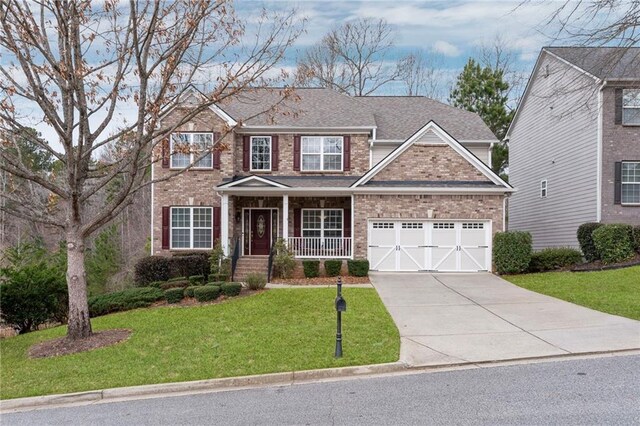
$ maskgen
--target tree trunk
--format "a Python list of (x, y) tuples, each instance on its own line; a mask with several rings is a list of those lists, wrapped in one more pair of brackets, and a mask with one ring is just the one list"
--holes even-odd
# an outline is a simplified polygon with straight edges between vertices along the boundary
[(78, 231), (72, 229), (67, 232), (67, 280), (69, 301), (68, 331), (67, 336), (71, 339), (78, 339), (90, 336), (92, 332), (87, 299), (87, 287), (84, 258), (85, 258), (85, 241)]

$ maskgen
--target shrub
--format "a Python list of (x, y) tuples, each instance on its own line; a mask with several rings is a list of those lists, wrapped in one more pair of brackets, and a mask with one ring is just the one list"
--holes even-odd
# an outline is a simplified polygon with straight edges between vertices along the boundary
[(582, 252), (587, 262), (592, 262), (599, 259), (598, 253), (594, 244), (592, 236), (593, 231), (597, 229), (603, 225), (600, 223), (592, 222), (588, 222), (583, 224), (578, 227), (577, 232), (577, 238)]
[(209, 254), (207, 253), (195, 252), (197, 253), (187, 252), (176, 254), (171, 258), (170, 267), (170, 276), (174, 277), (177, 276), (185, 276), (187, 277), (195, 275), (201, 275), (208, 276), (210, 273), (210, 267)]
[(5, 272), (6, 282), (0, 285), (0, 318), (20, 334), (26, 333), (49, 321), (56, 321), (65, 322), (67, 309), (67, 288), (64, 276), (60, 271), (45, 264), (32, 264)]
[(188, 281), (188, 277), (184, 276), (179, 276), (181, 277), (175, 277), (168, 280), (166, 281), (169, 282), (184, 281)]
[(540, 272), (552, 270), (575, 265), (582, 261), (582, 253), (578, 250), (571, 248), (548, 248), (541, 251), (532, 253), (531, 259), (528, 267), (529, 272)]
[(242, 288), (242, 284), (237, 282), (230, 282), (222, 284), (221, 289), (222, 292), (225, 296), (230, 297), (238, 296), (240, 293)]
[(274, 248), (276, 252), (273, 262), (274, 275), (281, 278), (290, 278), (295, 268), (296, 264), (295, 258), (293, 252), (288, 248), (284, 239), (281, 238), (276, 241)]
[(170, 281), (163, 283), (160, 285), (160, 289), (165, 290), (176, 288), (186, 288), (186, 287), (191, 285), (191, 281), (185, 280), (180, 281), (178, 280), (173, 280), (175, 281)]
[(499, 232), (494, 236), (493, 247), (493, 257), (498, 274), (515, 274), (525, 272), (527, 269), (531, 260), (532, 250), (532, 239), (530, 233), (518, 231), (512, 231), (508, 232)]
[(164, 295), (164, 296), (168, 303), (179, 303), (183, 298), (185, 293), (185, 289), (183, 288), (173, 288), (165, 290)]
[(245, 280), (247, 285), (250, 290), (257, 290), (262, 289), (266, 286), (267, 282), (266, 276), (264, 274), (256, 273), (248, 274)]
[(161, 256), (149, 256), (141, 259), (135, 264), (134, 271), (134, 281), (136, 286), (143, 287), (148, 285), (153, 282), (160, 281), (165, 281), (169, 279), (170, 275), (170, 258)]
[(166, 283), (165, 281), (155, 281), (150, 283), (149, 283), (148, 287), (161, 288), (162, 285)]
[(209, 257), (210, 269), (210, 274), (215, 280), (220, 281), (227, 281), (231, 273), (231, 259), (225, 255), (220, 240), (215, 245)]
[(331, 277), (335, 277), (339, 275), (340, 275), (341, 270), (343, 261), (339, 259), (330, 259), (324, 261), (324, 265), (326, 276)]
[(210, 281), (212, 282), (209, 282), (205, 285), (211, 285), (220, 286), (226, 282), (224, 281)]
[(129, 310), (148, 306), (157, 301), (163, 298), (164, 294), (162, 290), (150, 287), (141, 287), (137, 288), (132, 288), (117, 292), (94, 296), (88, 299), (90, 316), (92, 317), (104, 315), (109, 313)]
[(193, 275), (195, 276), (190, 276), (188, 280), (193, 285), (201, 285), (205, 283), (205, 276), (203, 275)]
[(606, 224), (594, 230), (592, 235), (595, 246), (600, 259), (606, 264), (620, 262), (628, 259), (633, 256), (633, 246), (631, 238), (632, 228), (630, 225), (622, 224)]
[(319, 267), (320, 261), (318, 260), (303, 260), (302, 263), (305, 277), (307, 278), (311, 278), (318, 277), (319, 275)]
[(199, 286), (194, 289), (194, 296), (198, 302), (205, 302), (214, 300), (220, 296), (221, 292), (221, 288), (218, 286), (208, 285), (203, 286)]
[(368, 260), (364, 259), (358, 259), (354, 260), (348, 260), (347, 263), (349, 275), (359, 277), (364, 277), (368, 275), (370, 265)]
[(198, 288), (203, 286), (189, 286), (184, 289), (184, 295), (187, 297), (194, 297), (194, 290)]
[(640, 225), (638, 226), (633, 227), (633, 233), (632, 231), (633, 237), (633, 242), (634, 248), (637, 253), (640, 253)]

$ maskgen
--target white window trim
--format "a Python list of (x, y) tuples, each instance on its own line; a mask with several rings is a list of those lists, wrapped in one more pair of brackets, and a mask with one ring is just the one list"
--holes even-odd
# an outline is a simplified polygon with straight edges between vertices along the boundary
[[(344, 137), (336, 135), (314, 136), (308, 135), (310, 136), (302, 136), (300, 140), (300, 170), (307, 172), (344, 172)], [(340, 169), (325, 170), (324, 165), (324, 159), (325, 155), (339, 155), (336, 153), (324, 153), (324, 142), (326, 138), (340, 138), (342, 142), (342, 150), (340, 154)], [(320, 138), (322, 142), (321, 141), (320, 153), (305, 153), (303, 150), (304, 143), (303, 142), (305, 138)], [(305, 169), (304, 166), (304, 160), (303, 162), (304, 155), (320, 155), (320, 169)]]
[(622, 125), (627, 126), (640, 126), (640, 122), (630, 122), (628, 123), (624, 121), (624, 110), (627, 109), (640, 109), (640, 106), (625, 106), (624, 101), (624, 92), (627, 91), (640, 91), (640, 89), (633, 88), (629, 88), (627, 89), (623, 89), (623, 96), (622, 111), (623, 109), (622, 116)]
[[(319, 238), (323, 239), (330, 238), (344, 238), (344, 209), (338, 208), (305, 208), (301, 210), (300, 224), (301, 226), (301, 237), (306, 238)], [(325, 237), (325, 230), (324, 226), (325, 212), (328, 211), (340, 211), (341, 217), (341, 226), (340, 230), (341, 234), (341, 237)], [(320, 237), (304, 237), (304, 230), (317, 231), (319, 228), (304, 228), (304, 211), (321, 211), (320, 224)], [(337, 231), (337, 229), (327, 229), (330, 231)]]
[[(205, 206), (172, 206), (170, 209), (170, 215), (169, 220), (170, 224), (169, 229), (170, 230), (169, 235), (170, 250), (209, 250), (213, 249), (214, 238), (213, 233), (213, 208)], [(173, 214), (174, 209), (188, 209), (190, 212), (190, 227), (177, 227), (174, 229), (190, 229), (189, 235), (190, 241), (189, 247), (173, 247)], [(211, 216), (211, 228), (201, 227), (193, 227), (193, 208), (203, 209), (208, 209)], [(193, 235), (194, 229), (209, 229), (211, 232), (211, 245), (208, 247), (200, 247), (194, 248), (193, 245), (194, 240)]]
[[(640, 185), (640, 182), (624, 182), (623, 177), (621, 172), (621, 189), (620, 187), (621, 193), (621, 205), (630, 206), (640, 206), (640, 202), (635, 203), (633, 202), (624, 202), (622, 199), (622, 187), (625, 185)], [(640, 161), (623, 161), (622, 164), (624, 167), (624, 164), (640, 164)]]
[[(250, 157), (250, 171), (263, 172), (268, 172), (272, 171), (273, 147), (272, 140), (272, 136), (261, 136), (257, 135), (255, 136), (251, 136), (250, 139), (249, 153)], [(269, 165), (268, 169), (257, 169), (253, 168), (253, 144), (254, 138), (267, 138), (269, 142)]]
[[(212, 148), (215, 143), (214, 134), (211, 132), (192, 132), (189, 131), (185, 132), (175, 132), (170, 135), (170, 169), (183, 169), (188, 167), (193, 164), (191, 169), (202, 170), (208, 170), (213, 169), (213, 152), (208, 153), (211, 157), (211, 166), (207, 167), (198, 167), (193, 163), (196, 158), (195, 153), (190, 149), (190, 156), (189, 165), (182, 167), (174, 166), (173, 161), (174, 155), (174, 151), (173, 147), (174, 145), (173, 134), (184, 134), (189, 135), (189, 145), (193, 147), (193, 135), (200, 134), (207, 134), (211, 135), (212, 143)], [(204, 156), (201, 160), (205, 158)]]
[[(540, 198), (544, 198), (543, 199), (548, 197), (548, 180), (546, 179), (544, 179), (540, 181)], [(544, 195), (543, 193), (544, 191)]]

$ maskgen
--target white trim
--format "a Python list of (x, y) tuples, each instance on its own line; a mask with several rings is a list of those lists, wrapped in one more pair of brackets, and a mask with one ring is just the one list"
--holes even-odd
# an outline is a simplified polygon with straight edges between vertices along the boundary
[(459, 140), (458, 142), (462, 144), (488, 144), (492, 145), (496, 143), (497, 142), (501, 142), (497, 139), (494, 139), (490, 140)]
[[(180, 96), (176, 101), (174, 105), (169, 106), (165, 111), (162, 111), (161, 116), (163, 118), (176, 108), (177, 108), (183, 105), (183, 99), (186, 98), (192, 94), (194, 94), (202, 99), (209, 100), (202, 92), (191, 86), (183, 92)], [(217, 105), (212, 104), (207, 107), (212, 111), (226, 123), (229, 127), (233, 127), (237, 126), (238, 122)], [(160, 126), (162, 119), (158, 120), (158, 126)]]
[[(249, 252), (248, 254), (244, 252), (245, 224), (245, 211), (249, 210), (249, 226), (251, 229), (251, 223), (252, 219), (251, 212), (253, 210), (269, 210), (271, 213), (270, 222), (272, 226), (273, 222), (273, 213), (275, 210), (277, 215), (279, 209), (276, 207), (243, 207), (241, 210), (241, 235), (240, 242), (241, 246), (240, 251), (241, 256), (247, 255), (251, 256), (251, 239), (250, 228), (249, 231), (249, 235), (248, 246)], [(276, 232), (276, 236), (280, 235), (280, 219), (278, 214), (276, 223), (277, 225)], [(273, 231), (271, 228), (271, 237), (273, 236)], [(270, 245), (271, 247), (272, 237), (270, 239)], [(267, 256), (265, 255), (257, 255), (260, 256)]]
[(485, 163), (480, 160), (454, 138), (432, 120), (431, 120), (386, 157), (382, 160), (351, 186), (355, 188), (367, 182), (404, 152), (424, 135), (428, 131), (432, 131), (459, 154), (490, 180), (497, 185), (512, 189), (512, 187), (491, 170)]
[[(150, 227), (150, 242), (151, 240), (150, 249), (150, 255), (154, 255), (154, 247), (155, 243), (154, 238), (154, 219), (155, 221), (154, 212), (155, 189), (154, 178), (154, 170), (157, 164), (158, 163), (152, 163), (151, 172), (151, 207), (150, 212), (151, 216)], [(162, 248), (162, 243), (161, 246)]]
[(620, 182), (621, 190), (621, 200), (620, 205), (625, 206), (640, 206), (640, 202), (623, 202), (622, 199), (622, 189), (624, 185), (639, 185), (640, 187), (640, 182), (624, 182), (622, 178), (624, 165), (627, 164), (639, 164), (640, 166), (640, 161), (636, 161), (630, 160), (632, 161), (622, 161), (621, 164), (621, 178)]
[[(290, 188), (289, 186), (255, 175), (251, 175), (235, 181), (225, 183), (217, 187), (218, 189), (231, 188), (241, 184), (249, 182), (254, 180), (263, 183), (267, 184), (274, 188)], [(248, 188), (246, 189), (256, 190), (256, 188)], [(262, 189), (270, 189), (268, 188), (259, 188)]]
[[(213, 162), (213, 151), (209, 153), (211, 160), (211, 166), (204, 167), (195, 165), (195, 157), (201, 154), (195, 154), (190, 147), (189, 158), (189, 164), (182, 166), (173, 166), (173, 159), (176, 154), (183, 155), (187, 155), (183, 153), (175, 153), (173, 148), (174, 142), (173, 138), (174, 134), (181, 134), (190, 135), (188, 144), (191, 148), (194, 145), (193, 140), (193, 135), (211, 135), (211, 149), (216, 145), (215, 136), (213, 132), (203, 131), (174, 131), (169, 136), (169, 168), (175, 170), (180, 170), (191, 166), (190, 170), (210, 170), (214, 169)], [(207, 157), (204, 157), (197, 161), (201, 161)]]
[(229, 197), (226, 193), (221, 196), (221, 213), (220, 224), (221, 230), (220, 235), (221, 243), (223, 251), (225, 256), (229, 256)]
[(376, 130), (377, 126), (355, 126), (333, 127), (316, 127), (294, 126), (286, 126), (276, 125), (272, 126), (258, 125), (244, 125), (236, 131), (239, 134), (246, 134), (260, 132), (272, 133), (279, 130), (288, 133), (294, 132), (297, 133), (307, 133), (310, 135), (320, 133), (329, 135), (338, 132), (344, 131), (347, 133), (364, 133), (368, 134)]
[(621, 125), (624, 126), (629, 127), (640, 126), (640, 122), (625, 123), (624, 116), (625, 118), (625, 109), (629, 109), (640, 110), (640, 106), (625, 106), (624, 101), (625, 90), (626, 91), (632, 91), (636, 92), (640, 91), (640, 89), (633, 87), (625, 87), (627, 88), (622, 88), (622, 120)]
[[(213, 206), (208, 206), (175, 205), (170, 207), (169, 212), (169, 250), (175, 251), (198, 250), (212, 250), (214, 241), (213, 230), (214, 226), (213, 219)], [(189, 229), (190, 232), (189, 237), (190, 247), (173, 247), (173, 229), (174, 231), (173, 222), (173, 209), (188, 209), (190, 212), (190, 224), (189, 228), (179, 227), (176, 229)], [(210, 211), (211, 221), (211, 228), (206, 228), (202, 227), (194, 228), (193, 223), (193, 209), (207, 209)], [(208, 247), (193, 247), (194, 240), (193, 235), (194, 229), (210, 229), (211, 233), (211, 245)]]
[(539, 198), (540, 198), (544, 199), (548, 197), (548, 181), (545, 177), (545, 179), (540, 180), (539, 189)]
[(398, 194), (398, 193), (415, 195), (428, 194), (499, 194), (515, 192), (514, 188), (497, 187), (493, 188), (448, 187), (363, 187), (351, 188), (329, 187), (317, 187), (297, 188), (285, 187), (281, 188), (277, 187), (247, 187), (225, 188), (219, 187), (215, 189), (220, 193), (260, 195), (267, 193), (275, 195), (284, 195), (282, 194), (295, 195), (305, 194), (314, 195), (328, 193), (336, 195), (367, 194)]
[[(300, 137), (300, 172), (314, 172), (318, 173), (327, 172), (344, 172), (344, 136), (340, 135), (306, 135)], [(325, 156), (336, 156), (336, 153), (325, 153), (324, 148), (325, 138), (341, 138), (340, 167), (340, 169), (325, 169), (324, 166)], [(319, 153), (304, 153), (303, 149), (304, 143), (304, 138), (321, 138), (320, 151)], [(320, 169), (304, 169), (304, 155), (320, 155)]]
[(288, 241), (289, 223), (289, 198), (287, 194), (284, 194), (282, 198), (283, 198), (283, 205), (282, 210), (283, 208), (282, 221), (282, 237), (286, 244)]
[[(259, 135), (251, 135), (250, 138), (249, 148), (249, 152), (250, 160), (249, 158), (250, 171), (255, 172), (271, 172), (272, 170), (273, 149), (272, 138), (271, 136)], [(254, 138), (267, 138), (269, 147), (269, 167), (266, 169), (254, 169), (253, 166), (253, 150), (252, 150)]]
[[(300, 215), (300, 233), (302, 238), (345, 238), (344, 233), (344, 227), (345, 223), (344, 218), (344, 208), (301, 208)], [(325, 230), (324, 225), (325, 213), (327, 211), (341, 211), (341, 220), (340, 237), (325, 237)], [(318, 237), (305, 237), (304, 232), (305, 231), (304, 224), (304, 211), (321, 211), (320, 220), (320, 229), (312, 228), (306, 228), (306, 230), (316, 231), (320, 230), (321, 235)], [(329, 229), (329, 231), (336, 231), (339, 229)]]
[(351, 236), (350, 234), (351, 242), (351, 259), (354, 259), (355, 246), (354, 241), (355, 243), (355, 199), (354, 195), (351, 195)]
[(584, 74), (593, 79), (597, 82), (601, 82), (601, 79), (592, 74), (588, 72), (582, 68), (557, 55), (550, 51), (545, 48), (541, 49), (551, 56), (569, 66), (575, 70), (576, 70)]
[(598, 110), (597, 136), (596, 169), (596, 222), (600, 223), (602, 215), (602, 171), (603, 141), (604, 99), (604, 95), (603, 91), (607, 83), (605, 80), (600, 87), (597, 98)]

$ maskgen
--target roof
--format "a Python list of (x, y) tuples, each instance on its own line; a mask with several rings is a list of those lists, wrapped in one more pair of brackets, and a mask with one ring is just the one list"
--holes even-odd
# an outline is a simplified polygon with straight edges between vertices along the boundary
[(640, 79), (640, 47), (544, 47), (543, 49), (557, 56), (600, 79), (619, 80)]
[(372, 113), (365, 109), (361, 108), (356, 99), (328, 88), (296, 88), (293, 95), (282, 102), (274, 113), (264, 113), (265, 109), (280, 102), (283, 97), (283, 88), (256, 88), (247, 90), (236, 96), (227, 99), (220, 104), (221, 108), (238, 121), (242, 121), (244, 125), (255, 126), (275, 126), (321, 128), (375, 127), (376, 123)]
[(405, 140), (430, 121), (436, 122), (456, 139), (460, 141), (471, 140), (496, 140), (495, 136), (483, 121), (478, 114), (464, 110), (421, 96), (370, 96), (356, 98), (360, 103), (371, 111), (375, 118), (377, 125), (377, 139)]
[[(277, 176), (279, 175), (273, 176), (270, 175), (262, 179), (289, 187), (296, 188), (334, 187), (335, 188), (348, 188), (361, 177), (359, 176)], [(247, 179), (249, 176), (235, 176), (230, 179), (223, 179), (223, 183), (219, 186), (226, 186), (230, 183)]]
[(405, 186), (416, 187), (427, 187), (431, 188), (435, 187), (450, 188), (454, 187), (458, 188), (462, 187), (469, 188), (484, 188), (501, 187), (492, 181), (368, 181), (362, 186), (367, 187), (401, 187)]

